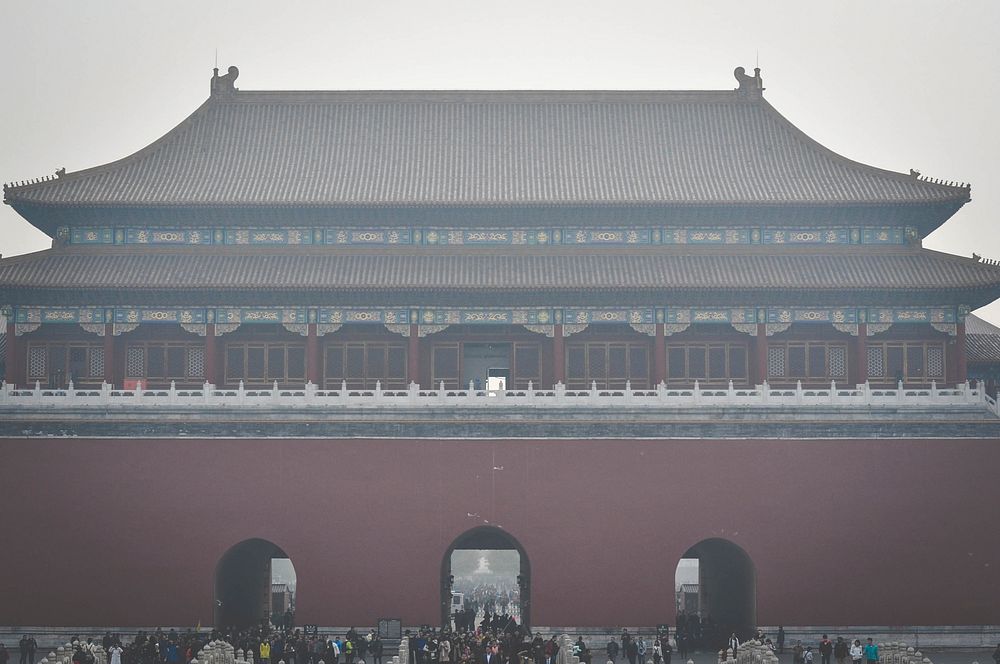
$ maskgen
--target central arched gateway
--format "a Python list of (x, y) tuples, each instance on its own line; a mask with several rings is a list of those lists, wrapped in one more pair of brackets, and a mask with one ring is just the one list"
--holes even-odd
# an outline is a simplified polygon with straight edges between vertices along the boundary
[[(741, 640), (753, 635), (756, 628), (756, 572), (752, 561), (747, 553), (739, 546), (728, 540), (720, 538), (709, 538), (699, 542), (686, 551), (681, 560), (697, 560), (696, 609), (703, 621), (710, 617), (716, 633), (705, 635), (705, 640), (716, 642), (703, 644), (711, 648), (721, 647), (726, 641), (731, 632), (736, 632)], [(686, 610), (679, 599), (678, 611)]]
[[(502, 528), (484, 525), (470, 529), (457, 537), (445, 551), (441, 565), (440, 577), (441, 625), (449, 626), (453, 617), (452, 593), (456, 580), (453, 570), (453, 559), (456, 553), (469, 553), (480, 559), (480, 569), (474, 571), (472, 575), (483, 572), (482, 559), (490, 560), (492, 553), (498, 554), (491, 557), (502, 562), (503, 570), (484, 570), (499, 572), (488, 578), (493, 582), (504, 574), (509, 577), (517, 593), (513, 593), (515, 605), (510, 612), (520, 617), (519, 624), (530, 627), (531, 589), (531, 576), (529, 559), (524, 549), (516, 539)], [(508, 554), (516, 554), (516, 562)]]
[[(292, 612), (294, 607), (285, 596), (291, 594), (287, 586), (283, 589), (272, 588), (273, 573), (272, 560), (289, 558), (280, 547), (265, 539), (253, 538), (242, 541), (230, 548), (220, 559), (216, 567), (214, 621), (215, 627), (230, 627), (245, 628), (260, 624), (265, 619), (276, 623), (282, 620), (284, 611)], [(287, 563), (291, 578), (291, 589), (295, 588), (294, 569)], [(280, 615), (274, 616), (273, 611)]]

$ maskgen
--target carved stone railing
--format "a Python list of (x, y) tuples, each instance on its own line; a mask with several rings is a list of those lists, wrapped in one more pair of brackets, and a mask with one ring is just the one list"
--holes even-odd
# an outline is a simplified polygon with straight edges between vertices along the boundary
[(391, 408), (444, 407), (465, 408), (516, 407), (564, 409), (621, 408), (647, 408), (651, 409), (745, 407), (755, 408), (806, 407), (879, 408), (978, 407), (1000, 416), (998, 402), (988, 395), (981, 382), (973, 386), (967, 383), (951, 387), (908, 388), (901, 385), (891, 389), (875, 388), (865, 384), (849, 387), (832, 384), (822, 388), (802, 387), (801, 382), (794, 388), (771, 387), (767, 383), (750, 388), (735, 388), (731, 382), (726, 388), (701, 388), (697, 382), (690, 388), (677, 388), (660, 385), (652, 389), (602, 389), (594, 385), (588, 390), (568, 389), (560, 383), (552, 389), (535, 389), (530, 385), (522, 390), (449, 389), (442, 384), (430, 389), (411, 384), (404, 390), (383, 390), (378, 383), (374, 389), (352, 389), (343, 384), (337, 389), (322, 389), (310, 383), (294, 388), (273, 386), (265, 389), (219, 387), (207, 383), (198, 388), (134, 389), (118, 389), (106, 383), (95, 389), (76, 389), (71, 385), (64, 389), (42, 388), (38, 383), (32, 388), (19, 388), (6, 384), (0, 385), (0, 407), (37, 408), (170, 408), (253, 407)]
[(879, 664), (932, 664), (931, 660), (913, 647), (908, 647), (906, 643), (900, 642), (878, 643), (879, 655)]
[[(85, 648), (89, 647), (83, 642), (78, 642), (70, 643), (68, 642), (63, 645), (48, 653), (48, 655), (40, 659), (38, 664), (72, 664), (72, 659), (75, 652), (76, 645), (81, 645)], [(94, 657), (94, 664), (108, 664), (108, 656), (103, 647), (97, 640), (88, 648)]]

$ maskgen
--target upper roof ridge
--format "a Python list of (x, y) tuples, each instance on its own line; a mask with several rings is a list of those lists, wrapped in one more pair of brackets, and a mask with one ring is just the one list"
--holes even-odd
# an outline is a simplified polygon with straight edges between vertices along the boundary
[(235, 85), (239, 70), (233, 66), (225, 76), (214, 71), (209, 99), (166, 135), (130, 156), (59, 178), (4, 187), (4, 199), (36, 225), (52, 226), (32, 219), (39, 209), (80, 207), (175, 208), (196, 206), (305, 207), (720, 206), (939, 205), (934, 214), (939, 224), (969, 199), (969, 189), (864, 165), (836, 154), (804, 134), (763, 99), (762, 78), (735, 71), (739, 89), (706, 91), (602, 90), (503, 91), (239, 91)]

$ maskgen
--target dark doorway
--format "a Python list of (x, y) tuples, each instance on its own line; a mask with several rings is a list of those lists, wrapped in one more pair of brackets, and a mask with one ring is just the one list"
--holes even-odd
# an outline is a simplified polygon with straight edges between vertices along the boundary
[[(678, 614), (684, 609), (689, 623), (698, 624), (702, 646), (710, 648), (721, 648), (732, 632), (736, 632), (741, 641), (754, 635), (756, 627), (756, 573), (751, 559), (741, 547), (725, 539), (711, 538), (702, 541), (687, 550), (678, 564), (675, 580)], [(688, 611), (695, 607), (699, 616), (694, 620)]]
[(230, 627), (245, 628), (261, 624), (266, 619), (279, 626), (294, 615), (296, 587), (296, 574), (288, 556), (276, 545), (266, 540), (255, 538), (243, 541), (229, 549), (220, 559), (216, 567), (214, 623), (216, 627)]
[(500, 616), (498, 627), (504, 629), (517, 625), (530, 626), (530, 566), (526, 553), (516, 539), (500, 528), (492, 526), (481, 526), (467, 531), (458, 537), (445, 552), (441, 567), (441, 624), (456, 629), (475, 629), (487, 614)]
[(462, 347), (462, 388), (468, 387), (470, 381), (475, 389), (506, 390), (510, 381), (511, 353), (511, 343), (464, 343)]

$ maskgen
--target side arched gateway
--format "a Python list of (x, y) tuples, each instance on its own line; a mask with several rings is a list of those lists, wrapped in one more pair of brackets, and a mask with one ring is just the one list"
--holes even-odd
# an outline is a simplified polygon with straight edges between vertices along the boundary
[(265, 539), (251, 538), (236, 544), (223, 554), (216, 567), (214, 621), (215, 627), (236, 627), (243, 628), (261, 624), (265, 619), (279, 625), (286, 619), (286, 613), (294, 613), (296, 586), (296, 579), (294, 569), (286, 553), (275, 544)]
[(505, 615), (520, 625), (530, 626), (531, 588), (530, 565), (527, 554), (519, 542), (507, 532), (496, 526), (478, 526), (459, 535), (445, 551), (441, 565), (441, 624), (459, 629), (472, 620), (477, 626), (486, 613)]
[(682, 623), (681, 613), (700, 616), (699, 632), (705, 645), (711, 648), (720, 647), (732, 632), (736, 632), (742, 640), (753, 634), (756, 627), (756, 571), (748, 554), (737, 544), (722, 538), (709, 538), (699, 542), (687, 550), (678, 564), (675, 586), (677, 600), (678, 626)]

